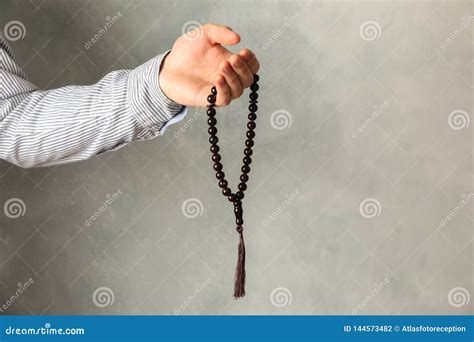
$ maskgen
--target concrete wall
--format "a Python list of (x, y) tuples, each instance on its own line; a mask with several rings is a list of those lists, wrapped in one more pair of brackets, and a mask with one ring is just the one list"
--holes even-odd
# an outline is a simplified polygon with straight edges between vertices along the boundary
[[(38, 1), (3, 0), (0, 5), (1, 28), (18, 19), (26, 29), (25, 38), (10, 42), (17, 60), (33, 83), (45, 88), (94, 83), (111, 70), (134, 67), (169, 48), (187, 24), (213, 22), (229, 25), (243, 36), (238, 49), (247, 46), (256, 52), (261, 62), (261, 90), (254, 162), (245, 203), (245, 230), (247, 245), (247, 297), (237, 302), (231, 297), (238, 238), (234, 229), (232, 209), (220, 194), (210, 165), (205, 115), (193, 107), (184, 121), (170, 128), (164, 136), (148, 142), (138, 142), (116, 152), (103, 154), (87, 161), (59, 167), (23, 170), (0, 161), (0, 206), (16, 197), (25, 214), (16, 218), (8, 209), (0, 210), (0, 303), (8, 304), (2, 313), (19, 314), (465, 314), (472, 311), (473, 278), (472, 233), (473, 205), (472, 172), (473, 2), (372, 1), (346, 2), (287, 1)], [(246, 113), (245, 98), (218, 112), (224, 163), (234, 188), (242, 153)], [(113, 20), (113, 25), (102, 35), (100, 29)], [(28, 287), (13, 301), (19, 287)], [(97, 33), (100, 39), (85, 47)]]

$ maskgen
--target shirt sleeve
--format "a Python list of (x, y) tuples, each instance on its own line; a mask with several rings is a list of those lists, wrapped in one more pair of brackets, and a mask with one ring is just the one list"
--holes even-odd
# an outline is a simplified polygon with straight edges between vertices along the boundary
[(163, 133), (167, 126), (180, 120), (186, 115), (188, 109), (167, 98), (160, 88), (158, 78), (161, 64), (166, 54), (160, 55), (132, 70), (120, 70), (109, 73), (95, 84), (87, 86), (68, 86), (50, 90), (40, 90), (26, 79), (24, 74), (14, 60), (12, 52), (4, 40), (0, 37), (0, 158), (22, 167), (48, 166), (84, 160), (102, 152), (118, 149), (135, 140), (144, 140), (153, 138)]

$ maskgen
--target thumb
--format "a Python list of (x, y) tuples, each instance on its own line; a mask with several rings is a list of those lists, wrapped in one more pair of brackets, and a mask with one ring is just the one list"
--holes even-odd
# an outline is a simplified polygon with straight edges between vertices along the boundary
[(209, 40), (212, 44), (216, 44), (233, 45), (240, 43), (240, 36), (229, 27), (228, 26), (224, 26), (212, 24), (208, 24), (204, 26), (204, 28), (206, 33)]

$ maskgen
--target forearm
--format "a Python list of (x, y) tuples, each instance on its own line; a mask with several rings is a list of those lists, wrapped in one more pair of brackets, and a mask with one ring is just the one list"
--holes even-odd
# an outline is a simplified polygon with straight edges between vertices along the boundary
[(113, 72), (107, 75), (96, 84), (89, 86), (71, 86), (45, 91), (36, 90), (34, 86), (25, 81), (10, 56), (3, 49), (2, 62), (2, 82), (6, 86), (0, 97), (0, 157), (21, 167), (46, 166), (83, 160), (104, 151), (115, 149), (135, 140), (149, 139), (159, 135), (164, 125), (183, 108), (166, 97), (159, 87), (158, 77), (160, 64), (164, 56), (159, 56), (133, 70), (122, 70)]

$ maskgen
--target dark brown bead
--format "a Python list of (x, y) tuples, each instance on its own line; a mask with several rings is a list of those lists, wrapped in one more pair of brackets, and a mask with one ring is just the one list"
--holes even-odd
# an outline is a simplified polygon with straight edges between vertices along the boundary
[(212, 94), (210, 94), (207, 98), (207, 100), (208, 102), (213, 104), (213, 102), (214, 104), (216, 100), (216, 96)]
[(243, 191), (239, 191), (236, 193), (236, 197), (240, 200), (244, 198), (244, 196), (245, 196)]
[(248, 106), (249, 111), (254, 112), (256, 112), (258, 110), (258, 106), (254, 103), (253, 103), (249, 105), (249, 108)]
[(248, 188), (247, 187), (246, 183), (242, 183), (244, 182), (240, 183), (238, 186), (238, 188), (240, 191), (244, 191)]
[(258, 93), (256, 92), (251, 92), (249, 96), (250, 100), (253, 101), (257, 100), (258, 98)]
[(231, 193), (231, 189), (229, 188), (226, 188), (222, 189), (222, 194), (225, 196), (229, 196)]
[(243, 232), (243, 228), (242, 225), (237, 225), (236, 230), (238, 233), (242, 233)]
[(210, 150), (212, 153), (216, 153), (219, 152), (219, 146), (215, 144), (213, 144), (212, 146), (211, 144)]
[(248, 165), (244, 165), (241, 167), (241, 171), (245, 174), (249, 173), (250, 171), (250, 167)]
[(214, 135), (209, 138), (209, 142), (212, 144), (216, 144), (218, 141), (218, 137)]
[(217, 171), (219, 172), (216, 172), (216, 178), (220, 180), (224, 179), (225, 175), (225, 173), (221, 171)]
[(216, 112), (216, 110), (212, 107), (211, 107), (207, 109), (207, 115), (212, 117), (215, 116)]
[(217, 95), (217, 90), (215, 86), (214, 86), (211, 88), (211, 92), (213, 95)]
[(237, 225), (238, 226), (240, 226), (241, 227), (244, 222), (243, 219), (237, 218), (236, 217), (236, 221), (235, 221)]
[(213, 169), (216, 171), (221, 171), (223, 167), (223, 165), (221, 163), (217, 162), (215, 164), (214, 162)]
[(247, 139), (245, 143), (246, 147), (253, 147), (254, 145), (254, 141), (250, 139)]
[(240, 177), (241, 182), (247, 182), (249, 180), (249, 176), (246, 174), (242, 174)]
[(258, 74), (254, 74), (253, 77), (253, 83), (257, 83), (259, 80), (260, 79)]
[(217, 128), (215, 127), (209, 127), (208, 132), (210, 135), (216, 135), (217, 131)]
[(252, 159), (248, 156), (247, 156), (243, 158), (243, 163), (246, 165), (250, 165), (252, 161)]
[(227, 180), (223, 179), (219, 181), (219, 187), (223, 188), (227, 188), (228, 184)]
[(232, 194), (228, 195), (228, 199), (230, 202), (234, 202), (238, 199), (237, 198), (235, 194)]
[(208, 125), (212, 127), (216, 125), (217, 121), (215, 117), (209, 117), (208, 120)]
[(256, 120), (257, 116), (255, 113), (249, 113), (248, 118), (248, 119), (252, 121)]
[(244, 154), (247, 156), (251, 156), (253, 153), (252, 149), (250, 148), (245, 148), (244, 150)]
[[(246, 134), (247, 138), (252, 139), (255, 137), (255, 132), (251, 130), (247, 131)], [(213, 128), (215, 128), (214, 126)]]
[(256, 125), (254, 121), (251, 121), (247, 123), (247, 128), (251, 130), (255, 129), (256, 127)]
[(250, 89), (254, 92), (258, 91), (259, 89), (259, 87), (257, 83), (253, 83), (250, 87)]
[(216, 163), (220, 161), (221, 160), (221, 156), (217, 153), (216, 153), (212, 155), (212, 161)]

